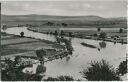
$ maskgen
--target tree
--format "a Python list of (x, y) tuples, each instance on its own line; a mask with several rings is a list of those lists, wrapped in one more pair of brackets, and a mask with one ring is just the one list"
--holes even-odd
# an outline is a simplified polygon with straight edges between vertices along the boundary
[(60, 38), (57, 36), (55, 36), (56, 42), (59, 43), (61, 42)]
[(100, 39), (105, 40), (107, 34), (105, 32), (101, 32), (99, 36), (99, 38), (102, 38)]
[(123, 29), (121, 27), (119, 30), (119, 33), (123, 33)]
[(5, 64), (6, 66), (2, 68), (6, 68), (3, 70), (1, 70), (2, 75), (1, 73), (2, 77), (0, 78), (4, 81), (13, 81), (17, 80), (17, 74), (15, 72), (14, 66), (15, 68), (14, 64), (15, 63), (11, 60), (7, 58), (5, 60)]
[(54, 35), (58, 35), (58, 33), (56, 29)]
[(3, 25), (2, 29), (5, 30), (7, 29), (7, 25)]
[(24, 37), (24, 32), (21, 32), (20, 35), (22, 37)]
[(96, 34), (93, 34), (93, 36), (95, 40), (98, 39), (98, 34), (94, 33)]
[(17, 64), (21, 62), (21, 57), (20, 56), (16, 56), (14, 60), (15, 60), (14, 63), (15, 64)]
[(53, 34), (52, 30), (50, 33), (51, 34)]
[(66, 27), (68, 25), (66, 23), (62, 23), (62, 26)]
[(46, 68), (42, 63), (40, 66), (39, 64), (36, 70), (36, 74), (45, 73), (46, 72)]
[(18, 61), (19, 61), (20, 57), (18, 55), (15, 59), (15, 61), (13, 61), (8, 58), (6, 58), (4, 62), (5, 66), (1, 67), (5, 69), (1, 69), (1, 74), (2, 72), (1, 76), (1, 80), (4, 81), (41, 81), (41, 80), (43, 76), (38, 74), (41, 72), (42, 72), (42, 69), (44, 73), (45, 70), (39, 67), (38, 66), (37, 73), (37, 74), (35, 74), (23, 73), (22, 70), (26, 67), (24, 66), (19, 66), (17, 67), (14, 63)]
[(101, 32), (101, 28), (97, 28), (98, 33), (100, 30)]
[(69, 40), (65, 38), (66, 39), (63, 39), (64, 42), (66, 46), (67, 50), (69, 53), (70, 54), (72, 54), (73, 48), (71, 42), (71, 40)]
[(60, 33), (61, 35), (62, 37), (64, 35), (64, 31), (62, 29)]
[(97, 61), (91, 62), (90, 65), (92, 66), (88, 67), (86, 68), (88, 69), (85, 69), (81, 72), (84, 78), (85, 78), (90, 81), (109, 81), (120, 80), (119, 76), (117, 75), (113, 67), (114, 66), (110, 66), (109, 63), (104, 60), (103, 60), (99, 62)]
[(44, 57), (46, 56), (46, 51), (43, 49), (38, 49), (40, 50), (36, 50), (36, 54), (40, 61), (44, 61)]
[(46, 25), (47, 25), (51, 26), (55, 24), (52, 22), (47, 22)]
[(44, 81), (74, 81), (73, 77), (69, 76), (60, 76), (56, 78), (50, 77), (49, 76), (46, 80), (45, 78)]
[(124, 62), (121, 62), (118, 68), (118, 72), (116, 73), (123, 75), (127, 73), (127, 61), (122, 61)]
[(72, 37), (73, 36), (71, 31), (70, 33), (69, 31), (69, 37)]
[(102, 48), (106, 48), (106, 42), (104, 41), (100, 42), (99, 43), (100, 47)]
[(74, 81), (73, 77), (69, 76), (60, 76), (58, 77), (60, 81)]
[(93, 34), (94, 38), (95, 37), (99, 36), (97, 34)]

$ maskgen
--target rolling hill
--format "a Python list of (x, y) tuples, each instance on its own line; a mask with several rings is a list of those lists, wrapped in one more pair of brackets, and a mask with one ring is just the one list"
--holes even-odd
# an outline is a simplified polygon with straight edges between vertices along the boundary
[(98, 16), (91, 15), (87, 16), (56, 16), (42, 15), (38, 15), (32, 14), (30, 15), (2, 15), (1, 18), (2, 16), (2, 21), (35, 21), (48, 20), (81, 20), (94, 21), (102, 20), (106, 19)]
[(46, 15), (41, 15), (32, 14), (28, 15), (3, 15), (1, 16), (2, 22), (3, 23), (7, 24), (7, 26), (10, 22), (12, 24), (10, 25), (15, 24), (38, 24), (36, 25), (42, 24), (47, 21), (49, 21), (54, 23), (58, 22), (56, 23), (66, 23), (70, 25), (83, 26), (90, 26), (105, 27), (110, 26), (110, 27), (114, 26), (112, 27), (120, 27), (127, 28), (127, 21), (126, 17), (109, 18), (105, 18), (98, 16), (93, 15), (83, 16), (62, 16)]

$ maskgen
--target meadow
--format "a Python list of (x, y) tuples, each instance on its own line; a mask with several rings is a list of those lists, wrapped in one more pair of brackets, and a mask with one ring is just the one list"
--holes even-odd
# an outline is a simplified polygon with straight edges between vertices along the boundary
[[(33, 54), (31, 56), (34, 54), (36, 56), (35, 52), (33, 52), (37, 49), (42, 48), (50, 49), (48, 48), (62, 48), (62, 46), (53, 42), (45, 40), (43, 40), (33, 39), (29, 37), (30, 38), (25, 37), (21, 37), (17, 35), (7, 34), (3, 32), (1, 34), (2, 39), (1, 37), (1, 56), (5, 56), (8, 57), (5, 55), (11, 55), (16, 56), (13, 54), (17, 54), (18, 55), (20, 53), (24, 53), (22, 54), (27, 55), (28, 52), (32, 52)], [(30, 55), (29, 53), (28, 55)]]

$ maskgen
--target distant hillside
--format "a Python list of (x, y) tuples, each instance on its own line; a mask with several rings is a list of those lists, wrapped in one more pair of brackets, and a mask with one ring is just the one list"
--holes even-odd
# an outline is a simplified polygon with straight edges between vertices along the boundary
[(2, 21), (35, 21), (48, 20), (82, 20), (93, 21), (104, 20), (104, 18), (97, 16), (89, 15), (91, 16), (56, 16), (42, 15), (35, 15), (31, 14), (33, 15), (2, 15)]
[(41, 25), (47, 22), (51, 22), (57, 24), (65, 23), (69, 25), (82, 26), (101, 27), (117, 27), (121, 28), (119, 27), (127, 28), (127, 21), (126, 17), (109, 18), (105, 18), (98, 16), (91, 15), (87, 16), (58, 16), (42, 15), (38, 15), (32, 14), (30, 15), (2, 15), (2, 22), (3, 24), (7, 24), (9, 26), (21, 24), (23, 25), (28, 24)]

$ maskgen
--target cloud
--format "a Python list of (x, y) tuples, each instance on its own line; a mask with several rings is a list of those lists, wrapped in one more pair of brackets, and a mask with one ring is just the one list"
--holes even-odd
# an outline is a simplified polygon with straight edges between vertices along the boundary
[(122, 1), (105, 1), (107, 2), (101, 1), (23, 1), (19, 2), (15, 1), (11, 2), (7, 1), (9, 2), (3, 2), (2, 5), (2, 14), (15, 14), (19, 15), (26, 14), (34, 14), (51, 15), (67, 15), (71, 16), (82, 15), (97, 15), (105, 17), (114, 16), (124, 16), (126, 13), (125, 14), (126, 10), (127, 7), (125, 5), (126, 3)]
[(90, 8), (92, 6), (89, 4), (84, 4), (84, 7), (86, 7)]

